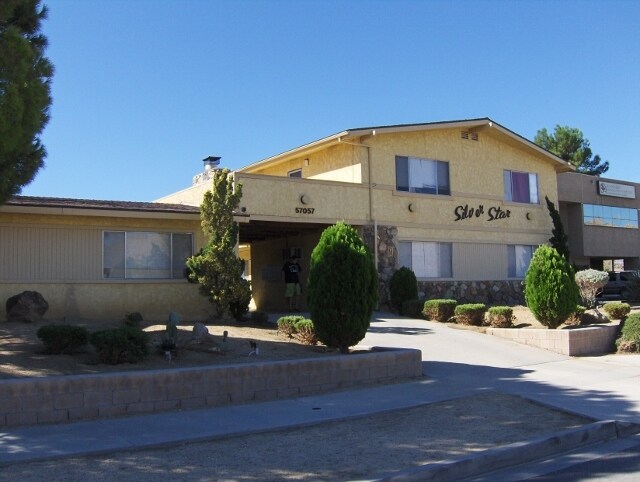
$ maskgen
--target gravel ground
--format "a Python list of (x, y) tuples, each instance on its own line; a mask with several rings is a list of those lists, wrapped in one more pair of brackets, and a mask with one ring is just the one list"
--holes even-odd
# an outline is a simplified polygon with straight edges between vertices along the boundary
[(98, 480), (141, 481), (145, 480), (166, 481), (342, 481), (369, 478), (437, 461), (455, 458), (498, 446), (531, 439), (546, 434), (587, 424), (591, 420), (549, 408), (519, 397), (493, 392), (345, 421), (204, 442), (191, 443), (167, 448), (122, 452), (107, 455), (18, 464), (0, 468), (0, 480), (23, 481), (90, 481)]

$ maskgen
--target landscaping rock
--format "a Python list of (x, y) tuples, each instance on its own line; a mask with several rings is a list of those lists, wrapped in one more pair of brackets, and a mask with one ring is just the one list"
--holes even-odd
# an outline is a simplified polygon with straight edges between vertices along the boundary
[(25, 291), (17, 295), (11, 297), (7, 300), (6, 305), (7, 320), (10, 321), (37, 322), (41, 321), (49, 306), (47, 302), (39, 292), (33, 291)]
[(192, 332), (192, 337), (194, 341), (201, 342), (206, 339), (209, 334), (209, 330), (204, 324), (200, 322), (195, 322)]

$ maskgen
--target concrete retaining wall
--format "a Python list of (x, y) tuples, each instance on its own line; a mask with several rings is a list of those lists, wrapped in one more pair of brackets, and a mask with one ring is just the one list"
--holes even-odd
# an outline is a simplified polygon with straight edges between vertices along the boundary
[(517, 342), (542, 348), (562, 354), (573, 356), (600, 354), (611, 352), (618, 332), (618, 324), (556, 330), (550, 329), (530, 329), (488, 328), (487, 333)]
[(142, 371), (36, 378), (6, 379), (0, 381), (0, 426), (10, 426), (59, 423), (164, 411), (297, 397), (361, 385), (384, 383), (422, 376), (422, 359), (420, 350), (374, 348), (371, 352), (322, 358), (208, 367)]

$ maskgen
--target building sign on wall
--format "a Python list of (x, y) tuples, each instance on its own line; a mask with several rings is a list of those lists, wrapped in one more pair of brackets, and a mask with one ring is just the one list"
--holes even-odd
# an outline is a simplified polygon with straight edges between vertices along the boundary
[(504, 210), (498, 206), (489, 207), (485, 215), (485, 210), (484, 205), (480, 205), (477, 207), (466, 205), (458, 205), (454, 211), (455, 218), (454, 221), (474, 218), (485, 217), (487, 221), (494, 221), (494, 220), (510, 218), (511, 214), (510, 210)]
[(635, 186), (626, 185), (617, 183), (598, 181), (598, 192), (600, 195), (633, 199), (637, 198), (636, 197), (635, 190)]

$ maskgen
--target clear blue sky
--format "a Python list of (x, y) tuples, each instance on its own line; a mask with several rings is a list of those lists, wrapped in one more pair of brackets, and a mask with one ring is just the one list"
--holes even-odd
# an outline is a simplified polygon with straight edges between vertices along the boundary
[(356, 127), (488, 117), (532, 140), (538, 129), (559, 124), (581, 128), (595, 152), (612, 164), (606, 176), (640, 182), (640, 2), (632, 0), (516, 1), (495, 0), (391, 1), (325, 1), (103, 0), (44, 0), (50, 11), (42, 29), (49, 40), (48, 56), (55, 66), (51, 120), (42, 137), (48, 151), (46, 166), (23, 191), (23, 195), (149, 201), (190, 186), (192, 176), (202, 171), (202, 158), (212, 155), (222, 156), (222, 165), (234, 169), (337, 132)]

